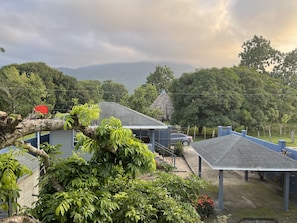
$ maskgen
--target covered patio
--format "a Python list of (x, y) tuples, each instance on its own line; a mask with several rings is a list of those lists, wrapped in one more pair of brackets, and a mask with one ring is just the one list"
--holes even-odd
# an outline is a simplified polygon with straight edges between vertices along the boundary
[[(218, 170), (219, 183), (218, 202), (218, 208), (222, 210), (224, 206), (223, 202), (224, 190), (223, 184), (224, 180), (224, 170), (233, 171), (244, 171), (245, 180), (248, 180), (248, 171), (271, 172), (284, 172), (284, 181), (283, 206), (284, 210), (288, 211), (289, 200), (290, 172), (297, 172), (297, 161), (294, 160), (284, 155), (280, 152), (279, 153), (271, 150), (263, 146), (251, 141), (245, 137), (245, 133), (241, 136), (233, 134), (228, 135), (222, 136), (206, 140), (199, 141), (192, 144), (193, 149), (198, 153), (198, 175), (203, 177), (202, 160), (211, 168), (214, 170)], [(281, 145), (280, 146), (280, 150), (281, 152)]]

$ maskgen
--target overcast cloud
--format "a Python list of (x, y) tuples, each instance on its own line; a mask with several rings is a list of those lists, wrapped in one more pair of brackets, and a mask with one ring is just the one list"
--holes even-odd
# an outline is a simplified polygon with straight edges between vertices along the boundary
[(262, 36), (271, 41), (271, 46), (285, 53), (297, 48), (297, 1), (293, 0), (0, 0), (0, 47), (5, 48), (6, 52), (0, 54), (0, 65), (38, 61), (42, 61), (53, 67), (65, 66), (74, 68), (96, 64), (119, 62), (154, 61), (172, 61), (190, 64), (198, 68), (203, 67), (230, 67), (239, 63), (238, 54), (242, 51), (241, 46), (244, 41), (252, 39), (254, 35)]

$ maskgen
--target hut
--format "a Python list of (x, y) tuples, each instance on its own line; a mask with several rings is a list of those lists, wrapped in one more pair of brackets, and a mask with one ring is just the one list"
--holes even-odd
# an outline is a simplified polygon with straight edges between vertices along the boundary
[(170, 97), (165, 91), (164, 89), (152, 104), (151, 104), (150, 108), (153, 109), (158, 109), (161, 111), (161, 115), (157, 118), (161, 121), (167, 121), (171, 120), (171, 117), (174, 111), (173, 105)]

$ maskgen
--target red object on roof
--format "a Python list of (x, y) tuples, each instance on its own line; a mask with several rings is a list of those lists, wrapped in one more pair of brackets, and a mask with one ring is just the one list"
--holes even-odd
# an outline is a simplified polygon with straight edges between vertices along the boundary
[(39, 106), (35, 106), (34, 111), (37, 112), (44, 114), (47, 114), (48, 112), (48, 107), (45, 105), (37, 105)]

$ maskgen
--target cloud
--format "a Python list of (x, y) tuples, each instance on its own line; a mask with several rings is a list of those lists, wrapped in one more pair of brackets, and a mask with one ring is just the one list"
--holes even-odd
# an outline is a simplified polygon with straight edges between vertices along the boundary
[(52, 66), (63, 66), (76, 67), (102, 63), (140, 61), (145, 60), (156, 61), (167, 60), (191, 64), (197, 67), (213, 67), (232, 66), (239, 63), (238, 55), (241, 50), (242, 43), (255, 35), (261, 35), (265, 38), (271, 40), (272, 46), (280, 50), (293, 50), (297, 43), (295, 24), (297, 20), (295, 13), (297, 6), (297, 2), (288, 0), (281, 1), (275, 0), (251, 0), (247, 1), (233, 0), (137, 0), (127, 0), (123, 1), (111, 0), (60, 0), (42, 1), (36, 0), (18, 1), (2, 0), (0, 4), (0, 46), (6, 49), (5, 53), (0, 55), (0, 66), (9, 61), (14, 62), (43, 61)]

